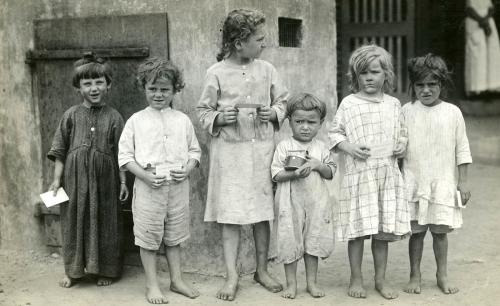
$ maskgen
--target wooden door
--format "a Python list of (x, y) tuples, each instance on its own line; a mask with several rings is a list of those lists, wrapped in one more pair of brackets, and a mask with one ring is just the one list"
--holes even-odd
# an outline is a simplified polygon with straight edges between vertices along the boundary
[[(82, 56), (84, 51), (94, 51), (97, 55), (108, 59), (113, 72), (112, 87), (107, 98), (108, 104), (118, 110), (126, 121), (135, 112), (146, 107), (144, 95), (136, 85), (135, 76), (138, 64), (149, 55), (168, 57), (167, 18), (166, 14), (146, 14), (147, 15), (112, 16), (39, 20), (34, 20), (34, 49), (28, 52), (27, 61), (32, 68), (34, 98), (38, 103), (43, 160), (43, 187), (46, 191), (53, 178), (53, 163), (46, 158), (57, 125), (64, 112), (73, 105), (81, 103), (81, 97), (75, 91), (71, 83), (72, 69), (73, 62)], [(59, 207), (47, 209), (41, 204), (41, 212), (44, 219), (48, 246), (57, 247), (61, 245), (59, 217)], [(130, 198), (124, 206), (125, 249), (134, 249)], [(129, 188), (132, 192), (132, 178), (128, 177)]]
[(374, 43), (384, 48), (393, 55), (396, 78), (395, 83), (396, 88), (392, 95), (396, 96), (403, 102), (407, 100), (407, 89), (408, 85), (406, 67), (407, 59), (414, 56), (415, 26), (415, 0), (339, 0), (338, 5), (337, 23), (338, 27), (338, 54), (339, 58), (338, 85), (339, 100), (350, 93), (346, 76), (350, 54), (358, 47), (367, 44)]

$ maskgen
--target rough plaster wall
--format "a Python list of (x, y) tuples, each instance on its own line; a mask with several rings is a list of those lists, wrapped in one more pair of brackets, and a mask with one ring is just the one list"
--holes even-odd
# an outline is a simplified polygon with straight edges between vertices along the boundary
[[(32, 19), (39, 18), (83, 17), (99, 15), (120, 15), (167, 12), (169, 21), (170, 58), (184, 70), (187, 86), (176, 100), (176, 107), (187, 113), (196, 125), (196, 120), (193, 109), (200, 94), (206, 69), (214, 63), (222, 20), (230, 10), (241, 7), (261, 9), (267, 16), (268, 48), (262, 57), (273, 63), (292, 92), (306, 91), (314, 93), (329, 104), (329, 118), (331, 118), (336, 101), (335, 10), (335, 2), (328, 0), (300, 1), (286, 0), (264, 1), (243, 1), (215, 0), (207, 1), (185, 0), (152, 0), (148, 1), (130, 0), (99, 1), (95, 0), (59, 0), (27, 1), (3, 0), (0, 40), (9, 42), (0, 46), (0, 63), (1, 67), (0, 144), (2, 155), (0, 162), (0, 248), (43, 248), (43, 229), (32, 215), (32, 204), (37, 200), (41, 187), (41, 160), (39, 128), (36, 103), (31, 96), (31, 78), (29, 68), (24, 62), (24, 54), (32, 44)], [(201, 168), (193, 173), (191, 202), (192, 214), (192, 238), (186, 247), (187, 262), (193, 263), (186, 269), (210, 272), (222, 270), (222, 251), (220, 243), (220, 233), (216, 225), (203, 223), (203, 213), (208, 159), (205, 133), (196, 130), (204, 152)], [(278, 48), (277, 17), (303, 18), (304, 34), (302, 49)], [(243, 270), (251, 269), (253, 261), (252, 247), (249, 243), (250, 231), (247, 227), (244, 232), (245, 243), (241, 249)]]

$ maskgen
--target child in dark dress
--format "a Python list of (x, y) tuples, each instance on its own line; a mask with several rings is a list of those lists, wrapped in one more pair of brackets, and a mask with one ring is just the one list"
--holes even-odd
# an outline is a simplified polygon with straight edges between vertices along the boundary
[(55, 191), (63, 186), (69, 197), (69, 202), (60, 205), (60, 213), (62, 237), (62, 250), (65, 268), (65, 277), (59, 282), (60, 286), (68, 288), (87, 273), (97, 275), (97, 286), (111, 285), (112, 279), (122, 276), (122, 222), (120, 201), (124, 201), (128, 196), (125, 173), (119, 171), (117, 159), (118, 143), (124, 124), (123, 118), (116, 110), (105, 104), (104, 99), (111, 85), (111, 70), (102, 58), (97, 58), (91, 53), (86, 53), (84, 57), (74, 63), (73, 85), (83, 99), (83, 103), (71, 107), (64, 114), (56, 130), (51, 148), (47, 154), (48, 158), (55, 162), (54, 179), (48, 190)]

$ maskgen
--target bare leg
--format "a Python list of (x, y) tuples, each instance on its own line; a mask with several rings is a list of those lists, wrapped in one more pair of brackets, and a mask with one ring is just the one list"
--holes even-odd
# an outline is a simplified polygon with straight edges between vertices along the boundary
[(197, 298), (200, 294), (196, 289), (191, 287), (183, 280), (181, 268), (180, 249), (179, 245), (174, 246), (166, 246), (165, 251), (169, 269), (171, 283), (170, 286), (170, 290), (174, 292), (178, 293), (190, 298)]
[(59, 286), (60, 286), (64, 288), (69, 288), (73, 286), (77, 281), (77, 279), (72, 278), (66, 275), (59, 281)]
[(307, 290), (312, 297), (317, 298), (324, 297), (325, 293), (323, 289), (319, 288), (317, 284), (318, 257), (307, 254), (304, 254), (304, 258), (306, 274)]
[(366, 298), (366, 290), (363, 284), (363, 278), (361, 269), (363, 256), (364, 246), (364, 238), (356, 238), (358, 239), (348, 241), (348, 254), (351, 272), (349, 288), (348, 289), (348, 295), (355, 298)]
[(270, 235), (270, 227), (268, 221), (263, 221), (255, 224), (253, 229), (255, 245), (256, 249), (256, 259), (257, 265), (256, 272), (254, 275), (254, 280), (258, 282), (268, 290), (274, 293), (284, 290), (283, 289), (282, 285), (275, 279), (271, 276), (267, 270), (268, 256), (269, 243)]
[(286, 289), (281, 293), (282, 297), (286, 298), (293, 299), (296, 297), (297, 285), (296, 275), (297, 267), (297, 261), (295, 261), (289, 264), (284, 264), (285, 273), (287, 285)]
[(436, 275), (438, 287), (446, 294), (456, 294), (459, 290), (457, 287), (453, 286), (448, 283), (447, 274), (447, 259), (448, 243), (447, 234), (440, 234), (432, 233), (433, 239), (433, 246), (437, 267), (437, 271)]
[(143, 248), (140, 248), (140, 255), (143, 267), (144, 267), (146, 279), (146, 297), (148, 302), (154, 304), (164, 304), (169, 303), (167, 299), (160, 290), (156, 270), (156, 251), (147, 250)]
[(425, 231), (420, 233), (413, 233), (410, 238), (409, 243), (410, 274), (410, 278), (409, 282), (404, 291), (408, 293), (421, 294), (421, 272), (420, 268), (423, 250), (425, 234), (426, 235)]
[(238, 285), (239, 276), (236, 267), (236, 263), (237, 259), (239, 242), (240, 238), (240, 226), (231, 224), (223, 224), (222, 227), (223, 249), (227, 275), (226, 277), (226, 281), (223, 287), (217, 292), (216, 297), (223, 300), (227, 300), (231, 301), (235, 299), (237, 289)]
[(375, 276), (375, 288), (384, 298), (389, 299), (393, 299), (398, 297), (398, 293), (391, 288), (387, 286), (385, 278), (386, 269), (387, 265), (388, 249), (388, 242), (386, 241), (374, 239), (372, 237), (372, 252), (374, 260)]

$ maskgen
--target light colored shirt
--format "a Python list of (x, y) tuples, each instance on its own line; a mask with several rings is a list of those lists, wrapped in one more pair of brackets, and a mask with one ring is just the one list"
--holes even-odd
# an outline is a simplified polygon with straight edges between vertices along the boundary
[(128, 163), (134, 161), (142, 167), (146, 168), (148, 164), (153, 167), (161, 164), (180, 165), (185, 165), (189, 159), (194, 159), (200, 162), (201, 151), (193, 126), (188, 116), (179, 111), (168, 108), (157, 110), (151, 107), (147, 108), (134, 114), (127, 120), (119, 142), (119, 147), (118, 162), (121, 169)]

